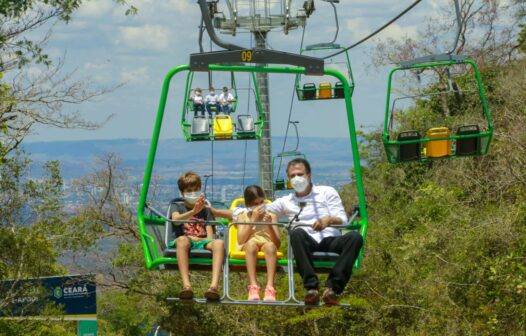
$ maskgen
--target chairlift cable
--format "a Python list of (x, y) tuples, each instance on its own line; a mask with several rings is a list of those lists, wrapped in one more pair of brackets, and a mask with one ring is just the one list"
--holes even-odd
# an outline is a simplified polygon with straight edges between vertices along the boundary
[[(287, 125), (286, 131), (285, 135), (281, 152), (282, 153), (284, 152), (288, 135), (291, 119), (292, 112), (294, 103), (294, 98), (296, 90), (296, 89), (297, 88), (293, 87), (291, 98), (290, 106)], [(279, 176), (280, 171), (282, 166), (283, 156), (280, 156), (280, 159), (277, 172), (276, 177)], [(304, 38), (306, 28), (304, 26), (303, 29), (301, 41), (300, 46), (300, 50), (303, 48)], [(298, 145), (299, 143), (299, 139), (298, 132), (295, 133), (297, 133), (298, 141)]]
[(423, 0), (417, 0), (414, 2), (404, 10), (401, 12), (396, 16), (379, 28), (375, 31), (363, 38), (357, 42), (339, 51), (324, 57), (323, 58), (323, 59), (327, 59), (341, 54), (347, 51), (352, 49), (373, 37), (382, 31), (401, 17), (403, 16), (411, 10)]

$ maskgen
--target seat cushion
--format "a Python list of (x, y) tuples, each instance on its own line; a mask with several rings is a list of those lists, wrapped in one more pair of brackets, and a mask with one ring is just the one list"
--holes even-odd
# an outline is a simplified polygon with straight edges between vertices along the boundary
[(315, 260), (319, 260), (334, 261), (338, 259), (339, 255), (338, 253), (328, 252), (315, 252), (314, 251), (313, 256)]

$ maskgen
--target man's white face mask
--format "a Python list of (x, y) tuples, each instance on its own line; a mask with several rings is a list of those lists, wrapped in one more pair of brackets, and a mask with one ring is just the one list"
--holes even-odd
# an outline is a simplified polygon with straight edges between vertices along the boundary
[(183, 194), (183, 198), (190, 204), (194, 205), (201, 194), (200, 190), (195, 192), (187, 192)]
[(309, 184), (309, 183), (306, 177), (302, 176), (295, 176), (290, 181), (292, 186), (296, 192), (300, 193), (304, 192), (307, 188)]

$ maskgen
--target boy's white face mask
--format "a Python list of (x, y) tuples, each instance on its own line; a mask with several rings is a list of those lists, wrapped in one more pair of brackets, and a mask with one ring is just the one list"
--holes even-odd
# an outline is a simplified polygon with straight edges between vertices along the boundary
[(304, 192), (307, 188), (309, 183), (307, 179), (303, 176), (294, 176), (290, 181), (292, 186), (296, 192), (300, 193)]
[(197, 191), (193, 192), (187, 192), (183, 193), (183, 198), (190, 204), (194, 205), (199, 197), (200, 197), (201, 193), (200, 191)]

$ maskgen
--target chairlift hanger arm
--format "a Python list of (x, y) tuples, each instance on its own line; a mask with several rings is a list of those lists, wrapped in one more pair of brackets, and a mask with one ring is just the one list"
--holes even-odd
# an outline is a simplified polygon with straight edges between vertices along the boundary
[(305, 73), (311, 75), (324, 75), (324, 63), (323, 59), (290, 53), (265, 49), (253, 48), (255, 49), (238, 50), (216, 51), (204, 53), (195, 53), (190, 55), (190, 71), (209, 71), (209, 64), (222, 64), (227, 65), (248, 63), (271, 64), (283, 64), (299, 66), (305, 68)]
[(336, 30), (333, 38), (330, 42), (326, 43), (320, 43), (312, 45), (307, 46), (306, 49), (307, 50), (325, 49), (329, 48), (333, 49), (337, 49), (341, 48), (340, 45), (335, 43), (337, 39), (339, 32), (339, 23), (337, 10), (335, 4), (335, 3), (339, 3), (339, 0), (322, 0), (329, 3), (330, 3), (333, 9), (334, 13), (336, 28)]
[(210, 38), (216, 45), (222, 48), (229, 50), (240, 50), (244, 48), (224, 41), (217, 36), (214, 29), (212, 21), (212, 17), (206, 0), (197, 0), (200, 8), (203, 21), (204, 21), (205, 27)]

